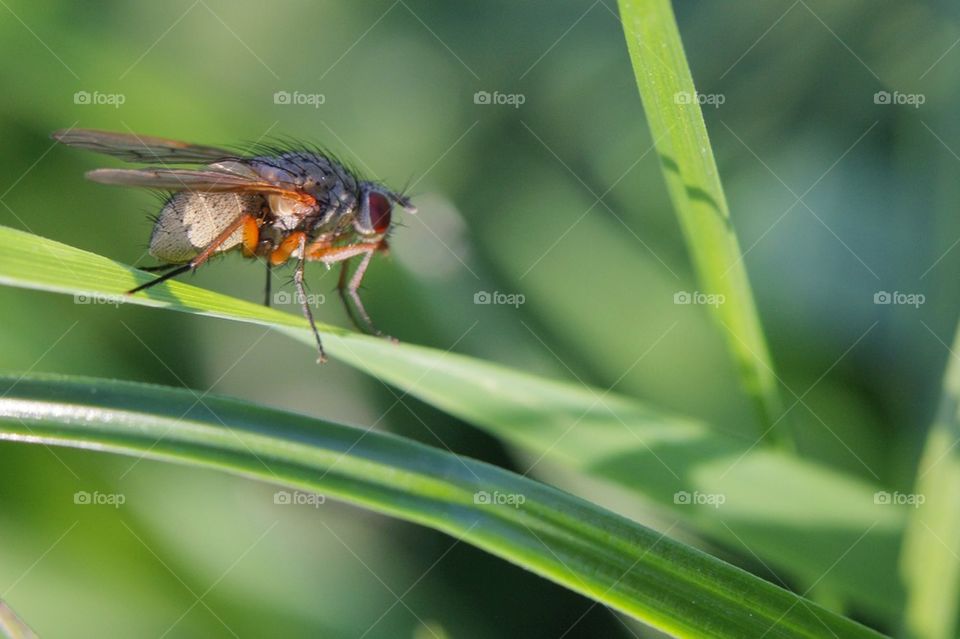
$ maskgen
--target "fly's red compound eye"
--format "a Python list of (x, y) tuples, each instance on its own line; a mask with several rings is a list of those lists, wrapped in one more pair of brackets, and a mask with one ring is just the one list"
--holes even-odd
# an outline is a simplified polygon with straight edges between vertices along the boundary
[(368, 196), (368, 207), (371, 226), (376, 233), (381, 234), (386, 232), (389, 228), (391, 221), (391, 210), (392, 206), (388, 198), (381, 193), (371, 192)]

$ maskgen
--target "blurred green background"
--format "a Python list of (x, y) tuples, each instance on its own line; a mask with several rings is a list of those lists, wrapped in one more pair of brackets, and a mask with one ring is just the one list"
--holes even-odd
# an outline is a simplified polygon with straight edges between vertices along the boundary
[[(129, 263), (152, 264), (145, 250), (158, 201), (148, 193), (94, 185), (82, 173), (115, 161), (51, 144), (50, 131), (75, 126), (157, 135), (212, 144), (240, 144), (286, 136), (328, 146), (367, 174), (399, 188), (408, 183), (421, 213), (401, 216), (389, 258), (375, 260), (362, 293), (377, 325), (401, 340), (466, 353), (537, 373), (609, 388), (735, 432), (753, 433), (754, 417), (736, 382), (720, 332), (702, 306), (674, 304), (674, 293), (697, 290), (643, 116), (614, 1), (540, 2), (310, 1), (36, 2), (4, 0), (0, 3), (0, 222)], [(698, 91), (724, 99), (704, 113), (764, 323), (783, 383), (810, 406), (794, 409), (803, 454), (892, 488), (909, 489), (960, 305), (957, 285), (960, 124), (954, 115), (960, 58), (960, 8), (951, 2), (786, 0), (728, 3), (686, 0), (674, 4)], [(145, 636), (523, 637), (649, 636), (649, 632), (593, 603), (441, 534), (329, 502), (317, 507), (275, 504), (273, 487), (214, 473), (92, 453), (4, 443), (0, 445), (0, 594), (44, 637)], [(193, 388), (393, 432), (524, 472), (533, 462), (464, 424), (335, 362), (317, 368), (305, 347), (260, 328), (139, 308), (76, 303), (67, 297), (0, 287), (0, 368), (123, 378)], [(263, 268), (230, 255), (187, 279), (197, 285), (258, 301), (262, 295)], [(327, 295), (319, 318), (347, 326), (330, 276), (318, 264), (307, 271), (313, 291)], [(531, 474), (594, 498), (605, 492), (542, 462)], [(124, 495), (122, 507), (73, 504), (76, 491)], [(879, 291), (923, 294), (920, 307), (874, 304)], [(743, 549), (710, 548), (726, 559), (774, 578)], [(483, 291), (524, 295), (519, 306), (474, 304)], [(925, 96), (921, 106), (876, 103), (877, 91)], [(665, 530), (671, 520), (651, 510), (642, 522)]]

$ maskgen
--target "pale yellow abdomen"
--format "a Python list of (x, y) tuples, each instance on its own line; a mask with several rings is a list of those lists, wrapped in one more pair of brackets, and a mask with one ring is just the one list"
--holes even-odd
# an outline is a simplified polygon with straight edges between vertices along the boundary
[[(260, 194), (236, 193), (209, 193), (184, 191), (174, 194), (161, 210), (152, 232), (149, 249), (151, 255), (161, 261), (171, 263), (184, 263), (189, 261), (216, 239), (221, 232), (240, 216), (247, 213), (256, 215), (265, 202)], [(242, 240), (242, 230), (239, 229), (217, 248), (215, 252), (223, 252), (238, 246)]]

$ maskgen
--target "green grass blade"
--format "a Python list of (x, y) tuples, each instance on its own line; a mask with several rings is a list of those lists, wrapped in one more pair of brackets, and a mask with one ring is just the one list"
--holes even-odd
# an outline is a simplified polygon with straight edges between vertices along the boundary
[(680, 36), (669, 0), (618, 0), (630, 56), (651, 132), (656, 144), (669, 192), (701, 285), (706, 293), (722, 296), (713, 310), (738, 368), (742, 385), (759, 408), (763, 433), (772, 426), (768, 436), (787, 442), (786, 420), (782, 420), (782, 406), (773, 366), (756, 309), (737, 239), (731, 224), (728, 207), (702, 114)]
[[(668, 415), (631, 399), (578, 385), (548, 380), (460, 355), (360, 335), (321, 325), (328, 353), (541, 458), (622, 486), (663, 507), (689, 525), (740, 552), (755, 553), (774, 568), (787, 571), (801, 583), (817, 583), (885, 619), (903, 603), (896, 569), (905, 509), (874, 505), (876, 486), (729, 435), (701, 423)], [(125, 299), (120, 293), (152, 277), (113, 260), (13, 229), (0, 227), (0, 283), (77, 295), (108, 296), (134, 303), (273, 326), (306, 344), (305, 358), (312, 356), (312, 338), (302, 317), (176, 282), (167, 282), (145, 294)], [(723, 494), (724, 507), (678, 503), (677, 494)]]
[(37, 639), (37, 635), (27, 626), (3, 600), (0, 600), (0, 636), (3, 639)]
[[(0, 439), (78, 447), (210, 467), (324, 495), (441, 530), (676, 636), (719, 637), (815, 637), (826, 631), (841, 637), (878, 637), (876, 633), (738, 569), (573, 496), (507, 471), (390, 435), (333, 424), (232, 399), (206, 396), (200, 406), (190, 391), (116, 381), (43, 376), (0, 377)], [(485, 503), (477, 494), (512, 496), (514, 503)]]
[(960, 394), (960, 330), (958, 330), (947, 367), (938, 415), (928, 434), (913, 494), (903, 498), (923, 503), (911, 510), (905, 537), (902, 567), (907, 588), (905, 626), (908, 636), (920, 639), (949, 639), (957, 636), (958, 610), (960, 603), (960, 450), (957, 445), (960, 440)]

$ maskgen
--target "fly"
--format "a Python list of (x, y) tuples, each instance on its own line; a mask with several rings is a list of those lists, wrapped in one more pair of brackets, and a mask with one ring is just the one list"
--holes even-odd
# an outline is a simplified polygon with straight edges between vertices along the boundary
[[(51, 137), (64, 144), (106, 154), (128, 161), (160, 165), (160, 168), (98, 169), (86, 173), (88, 178), (99, 183), (160, 189), (172, 193), (155, 220), (148, 252), (162, 264), (142, 269), (163, 274), (127, 292), (135, 294), (202, 265), (214, 255), (238, 249), (244, 257), (263, 259), (267, 265), (266, 305), (270, 304), (270, 269), (295, 259), (294, 284), (304, 314), (310, 325), (319, 351), (318, 363), (327, 360), (308, 300), (304, 282), (304, 263), (311, 261), (341, 265), (338, 290), (350, 319), (360, 331), (382, 336), (373, 324), (357, 292), (374, 254), (386, 252), (394, 204), (413, 214), (417, 211), (408, 198), (377, 182), (362, 180), (338, 161), (320, 151), (264, 148), (260, 155), (239, 154), (231, 150), (146, 136), (81, 129), (55, 131)], [(168, 164), (192, 164), (197, 168), (170, 168)], [(352, 274), (348, 267), (351, 258), (360, 258)]]

